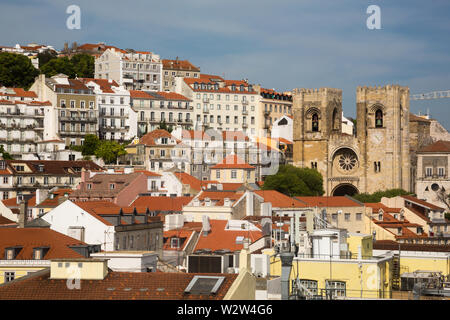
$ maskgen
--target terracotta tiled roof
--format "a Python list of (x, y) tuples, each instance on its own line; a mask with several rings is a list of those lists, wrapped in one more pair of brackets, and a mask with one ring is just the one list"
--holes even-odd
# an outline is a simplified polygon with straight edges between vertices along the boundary
[(49, 250), (43, 258), (45, 260), (59, 258), (83, 258), (84, 256), (69, 248), (69, 246), (86, 245), (85, 243), (50, 229), (46, 228), (0, 228), (0, 253), (4, 253), (6, 248), (15, 247), (22, 247), (15, 260), (33, 260), (33, 248), (44, 247), (49, 247)]
[[(164, 231), (163, 234), (163, 250), (180, 251), (184, 250), (184, 249), (187, 244), (189, 239), (195, 231), (191, 230), (187, 230), (182, 229), (178, 230), (174, 230)], [(181, 240), (180, 242), (181, 246), (178, 248), (172, 248), (171, 243), (171, 239), (173, 238), (177, 238)]]
[(305, 197), (304, 196), (300, 197), (294, 197), (297, 199), (304, 202), (309, 206), (314, 207), (316, 206), (321, 207), (359, 207), (363, 206), (356, 201), (344, 196), (309, 196)]
[[(74, 290), (67, 290), (67, 279), (49, 279), (50, 271), (30, 276), (24, 279), (18, 279), (0, 287), (0, 299), (13, 300), (222, 300), (237, 277), (237, 274), (207, 274), (185, 273), (143, 272), (112, 272), (111, 270), (103, 280), (80, 280), (80, 289)], [(196, 275), (215, 276), (223, 276), (225, 279), (215, 294), (185, 294), (184, 291), (188, 286), (191, 281)]]
[[(250, 94), (256, 94), (256, 91), (254, 89), (251, 91), (240, 91), (240, 85), (244, 85), (248, 90), (248, 85), (245, 81), (239, 80), (225, 80), (220, 76), (200, 74), (200, 78), (183, 78), (184, 82), (190, 86), (193, 91), (200, 92), (217, 92), (221, 93)], [(219, 86), (218, 90), (210, 89), (203, 89), (199, 88), (194, 90), (194, 83), (203, 84), (215, 84), (215, 81), (219, 81), (225, 84), (225, 87), (220, 88)], [(236, 85), (236, 89), (232, 91), (231, 87), (232, 83)]]
[[(72, 169), (77, 168), (84, 169), (92, 171), (103, 171), (103, 168), (99, 166), (92, 161), (64, 161), (42, 160), (5, 160), (8, 166), (8, 169), (12, 171), (15, 174), (19, 174), (23, 175), (40, 173), (39, 174), (63, 175), (67, 175), (71, 174), (76, 175), (81, 175), (81, 171), (70, 173), (69, 174), (69, 170), (75, 171)], [(31, 168), (31, 172), (27, 172), (17, 171), (14, 168), (15, 165), (26, 165)], [(43, 165), (43, 172), (38, 172), (39, 165)]]
[[(384, 212), (391, 213), (400, 213), (402, 209), (400, 208), (392, 208), (388, 207), (381, 203), (365, 203), (366, 206), (376, 210), (377, 213), (381, 208)], [(373, 212), (375, 212), (374, 210)]]
[(436, 206), (423, 200), (421, 200), (412, 196), (404, 195), (400, 197), (402, 197), (407, 200), (423, 206), (428, 208), (432, 210), (442, 211), (446, 210), (444, 208)]
[(450, 141), (447, 141), (439, 140), (430, 145), (426, 146), (422, 148), (417, 152), (421, 153), (449, 153), (450, 151)]
[(5, 217), (0, 215), (0, 227), (2, 227), (10, 225), (16, 225), (16, 222), (12, 221), (13, 220), (8, 219)]
[(395, 241), (389, 240), (376, 240), (373, 245), (373, 249), (378, 250), (398, 250), (400, 245), (401, 251), (416, 251), (437, 252), (450, 252), (450, 245), (441, 245), (419, 244), (399, 243)]
[[(70, 195), (74, 190), (70, 189), (59, 189), (56, 191), (51, 193), (55, 194), (53, 199), (52, 200), (49, 196), (36, 206), (36, 207), (41, 208), (53, 208), (58, 206), (59, 204), (59, 200), (66, 194)], [(36, 199), (36, 197), (33, 198)]]
[(270, 202), (272, 203), (272, 207), (279, 208), (304, 208), (308, 206), (305, 203), (294, 198), (289, 197), (275, 190), (258, 190), (253, 192), (255, 192), (255, 193), (264, 199), (264, 202)]
[(422, 212), (421, 212), (415, 208), (411, 207), (408, 206), (407, 209), (409, 210), (420, 218), (427, 222), (427, 223), (431, 223), (431, 220)]
[(409, 121), (418, 122), (431, 122), (430, 120), (423, 117), (418, 116), (413, 114), (414, 113), (410, 113), (409, 116)]
[(76, 79), (68, 79), (69, 84), (54, 83), (55, 88), (71, 89), (76, 90), (83, 90), (87, 91), (91, 90), (80, 80)]
[(149, 93), (143, 91), (137, 90), (129, 90), (130, 94), (130, 97), (134, 99), (139, 99), (137, 98), (146, 99), (153, 99), (153, 95), (152, 97)]
[(243, 193), (232, 192), (228, 191), (202, 191), (198, 196), (197, 198), (201, 201), (203, 201), (207, 198), (211, 199), (210, 200), (215, 202), (214, 206), (222, 206), (224, 205), (224, 201), (226, 198), (230, 199), (230, 200), (232, 204), (243, 196)]
[[(5, 206), (11, 209), (12, 208), (19, 208), (19, 206), (17, 203), (17, 197), (12, 198), (8, 199), (2, 201)], [(35, 207), (36, 205), (36, 197), (35, 195), (29, 199), (27, 204), (29, 208), (30, 207)]]
[(184, 101), (191, 101), (191, 100), (184, 96), (180, 94), (172, 92), (157, 92), (157, 94), (166, 100)]
[(182, 184), (188, 184), (192, 189), (197, 191), (201, 191), (202, 183), (202, 181), (187, 173), (183, 172), (174, 172), (174, 174)]
[(141, 207), (145, 207), (152, 211), (182, 211), (183, 207), (189, 203), (194, 197), (162, 197), (144, 196), (140, 196), (130, 205), (132, 206)]
[(80, 81), (87, 85), (88, 83), (92, 81), (93, 82), (100, 86), (100, 90), (101, 89), (103, 93), (114, 93), (114, 89), (113, 91), (112, 87), (119, 87), (119, 85), (116, 81), (112, 80), (105, 79), (85, 78), (79, 78)]
[(15, 92), (13, 93), (4, 93), (0, 92), (0, 96), (22, 97), (33, 98), (38, 98), (37, 94), (33, 91), (27, 91), (22, 88), (6, 88)]
[(101, 216), (99, 213), (104, 212), (105, 208), (109, 208), (112, 210), (107, 210), (107, 212), (111, 212), (115, 209), (117, 213), (120, 209), (120, 207), (113, 203), (108, 201), (73, 201), (73, 203), (94, 217), (98, 220), (106, 225), (111, 226), (112, 224)]
[(195, 66), (187, 60), (181, 60), (175, 59), (177, 60), (162, 59), (163, 69), (168, 70), (180, 70), (187, 71), (200, 72), (200, 68), (199, 68)]
[(242, 250), (244, 244), (236, 244), (236, 237), (242, 237), (250, 239), (251, 243), (261, 238), (262, 236), (262, 231), (234, 230), (225, 230), (228, 220), (210, 220), (211, 230), (206, 236), (202, 234), (200, 235), (196, 246), (194, 251), (201, 249), (209, 249), (213, 251), (218, 250), (225, 249), (229, 250), (233, 252)]
[(216, 165), (211, 167), (211, 169), (255, 169), (255, 168), (244, 161), (236, 155), (229, 155), (220, 163)]
[(143, 144), (148, 146), (152, 146), (156, 145), (155, 139), (166, 137), (165, 138), (175, 139), (168, 131), (161, 129), (156, 129), (146, 134), (140, 138), (139, 143), (139, 144)]

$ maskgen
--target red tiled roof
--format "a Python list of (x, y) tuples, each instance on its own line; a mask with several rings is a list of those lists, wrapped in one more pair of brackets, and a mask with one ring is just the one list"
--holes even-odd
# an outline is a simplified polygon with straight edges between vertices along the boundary
[(295, 197), (295, 199), (305, 202), (308, 206), (329, 207), (358, 207), (363, 206), (356, 201), (344, 196), (303, 196), (299, 197)]
[[(174, 230), (164, 231), (163, 234), (164, 241), (163, 246), (163, 250), (167, 250), (180, 251), (184, 250), (184, 249), (187, 244), (189, 239), (195, 231), (191, 230), (185, 230), (181, 229), (179, 230)], [(179, 238), (181, 241), (181, 246), (178, 248), (172, 248), (171, 243), (171, 239), (173, 238)]]
[(105, 212), (118, 212), (120, 209), (120, 207), (113, 203), (108, 201), (73, 201), (73, 203), (82, 209), (87, 212), (100, 221), (106, 225), (111, 226), (112, 224), (108, 221), (99, 215)]
[(168, 100), (185, 101), (192, 101), (183, 95), (177, 93), (171, 92), (157, 92), (158, 95), (164, 98), (164, 100)]
[[(66, 175), (70, 174), (68, 171), (69, 169), (78, 168), (83, 168), (87, 170), (94, 171), (103, 171), (103, 168), (99, 166), (92, 161), (87, 161), (83, 160), (77, 161), (65, 161), (43, 160), (5, 160), (9, 169), (15, 174), (19, 174), (23, 175), (40, 173), (41, 174)], [(24, 165), (28, 166), (31, 170), (31, 172), (18, 172), (14, 169), (13, 165)], [(38, 166), (43, 164), (43, 171), (41, 172), (38, 171)], [(81, 170), (71, 174), (81, 176)]]
[(426, 146), (422, 148), (417, 152), (421, 153), (449, 153), (450, 151), (450, 141), (447, 141), (439, 140), (430, 145)]
[(0, 216), (0, 226), (16, 225), (16, 222), (13, 221), (1, 215)]
[[(200, 78), (183, 78), (184, 82), (190, 86), (193, 91), (200, 92), (218, 92), (222, 93), (249, 94), (256, 94), (256, 91), (254, 89), (251, 91), (240, 91), (240, 84), (244, 85), (248, 90), (248, 85), (245, 81), (239, 80), (225, 80), (219, 76), (200, 74)], [(194, 90), (194, 83), (203, 84), (213, 84), (217, 83), (213, 80), (217, 80), (225, 84), (225, 87), (220, 88), (219, 86), (218, 90), (210, 89), (203, 89), (199, 88)], [(231, 87), (232, 83), (236, 85), (236, 89), (232, 91)]]
[(378, 212), (381, 208), (384, 212), (389, 213), (401, 213), (399, 212), (403, 209), (399, 208), (392, 208), (388, 207), (381, 203), (365, 203), (366, 206), (374, 209)]
[(130, 97), (134, 99), (140, 98), (145, 99), (153, 99), (154, 97), (147, 93), (143, 91), (137, 90), (129, 90), (130, 94)]
[(272, 203), (272, 207), (279, 208), (304, 208), (308, 206), (303, 202), (285, 195), (275, 190), (256, 190), (255, 193), (264, 199), (264, 202), (270, 202)]
[(139, 144), (143, 144), (148, 146), (152, 146), (156, 145), (156, 144), (155, 140), (159, 138), (165, 137), (168, 138), (174, 138), (168, 131), (161, 129), (156, 129), (146, 134), (140, 138), (139, 143)]
[(233, 203), (238, 200), (243, 196), (243, 193), (240, 193), (228, 191), (202, 191), (198, 196), (199, 201), (203, 201), (207, 198), (208, 198), (212, 201), (216, 201), (215, 206), (223, 206), (225, 198), (228, 198)]
[(409, 121), (418, 122), (431, 122), (430, 120), (413, 114), (414, 113), (410, 113), (409, 116)]
[(112, 87), (119, 87), (119, 85), (116, 81), (112, 80), (105, 79), (85, 78), (77, 78), (85, 84), (87, 85), (88, 83), (92, 81), (93, 82), (100, 86), (100, 90), (101, 89), (103, 93), (114, 93), (114, 89), (113, 91)]
[(194, 197), (161, 197), (145, 196), (141, 196), (135, 200), (131, 205), (132, 206), (141, 207), (145, 207), (152, 211), (182, 211), (183, 207), (189, 203)]
[(413, 213), (417, 215), (418, 217), (422, 219), (428, 223), (431, 223), (431, 221), (426, 215), (415, 208), (411, 207), (405, 207)]
[(19, 246), (22, 247), (15, 260), (33, 260), (33, 248), (44, 247), (49, 247), (49, 250), (43, 258), (45, 260), (60, 258), (84, 258), (84, 256), (69, 248), (69, 246), (86, 245), (85, 243), (55, 231), (48, 228), (0, 228), (0, 252), (4, 253), (6, 248)]
[(398, 250), (400, 245), (400, 250), (405, 251), (417, 251), (438, 252), (450, 252), (450, 245), (442, 245), (420, 244), (399, 243), (392, 240), (376, 240), (373, 245), (373, 249), (378, 250)]
[(0, 96), (4, 96), (19, 97), (38, 98), (37, 94), (33, 91), (27, 91), (22, 88), (6, 88), (15, 92), (14, 94), (6, 93), (1, 93), (0, 91)]
[(421, 200), (412, 196), (404, 195), (400, 197), (402, 197), (407, 200), (423, 206), (428, 208), (432, 210), (442, 211), (446, 210), (444, 208), (436, 206), (423, 200)]
[[(10, 282), (0, 287), (0, 299), (13, 300), (222, 300), (237, 277), (237, 274), (209, 274), (187, 273), (141, 272), (116, 272), (110, 271), (103, 280), (80, 280), (80, 289), (74, 290), (67, 290), (67, 279), (49, 279), (50, 271), (41, 271), (43, 272)], [(215, 294), (188, 294), (183, 292), (194, 277), (199, 275), (212, 276), (223, 276), (225, 279)]]
[[(59, 200), (62, 196), (63, 198), (66, 193), (69, 195), (75, 190), (69, 189), (60, 189), (52, 193), (55, 195), (53, 199), (52, 199), (48, 197), (38, 204), (37, 207), (42, 208), (53, 208), (58, 206), (59, 204)], [(36, 201), (36, 197), (32, 198)]]
[(234, 230), (225, 230), (228, 220), (210, 220), (211, 231), (205, 236), (202, 234), (200, 235), (196, 246), (194, 251), (201, 249), (209, 249), (213, 251), (223, 249), (227, 249), (233, 252), (242, 250), (244, 244), (236, 244), (236, 238), (239, 236), (250, 239), (251, 243), (261, 238), (262, 236), (262, 231)]
[(187, 184), (193, 189), (197, 191), (201, 191), (202, 183), (202, 181), (187, 173), (183, 172), (174, 172), (174, 174), (182, 184)]
[(200, 68), (199, 68), (195, 66), (187, 60), (181, 60), (175, 59), (177, 60), (162, 59), (163, 69), (172, 70), (180, 70), (189, 71), (200, 72)]
[(220, 163), (211, 167), (211, 169), (255, 169), (255, 168), (244, 161), (236, 155), (229, 155)]

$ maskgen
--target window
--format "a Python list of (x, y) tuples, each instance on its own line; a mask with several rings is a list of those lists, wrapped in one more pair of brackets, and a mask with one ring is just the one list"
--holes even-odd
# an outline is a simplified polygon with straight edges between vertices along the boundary
[(15, 278), (15, 272), (5, 272), (4, 275), (5, 282), (9, 282), (14, 280)]
[(180, 248), (180, 239), (178, 238), (171, 238), (171, 248)]
[(445, 175), (445, 168), (441, 167), (439, 167), (438, 170), (438, 176), (440, 177), (444, 177)]
[(357, 221), (361, 221), (362, 219), (362, 213), (356, 213), (356, 219)]
[(87, 184), (87, 189), (90, 189), (88, 190), (92, 189), (92, 184), (88, 183), (90, 184)]
[(231, 173), (231, 177), (232, 179), (236, 179), (237, 177), (237, 171), (236, 170), (232, 170)]
[(350, 213), (345, 213), (344, 217), (345, 219), (345, 221), (350, 221)]
[(314, 132), (318, 132), (319, 130), (319, 121), (317, 113), (314, 113), (312, 116), (312, 131)]
[(333, 213), (332, 215), (332, 219), (333, 221), (337, 221), (337, 213)]
[(3, 177), (3, 183), (6, 184), (7, 184), (9, 179), (7, 178), (9, 177)]
[(313, 169), (317, 169), (317, 162), (311, 162), (311, 168)]
[(220, 170), (216, 170), (216, 179), (219, 179), (220, 177)]
[(111, 183), (110, 186), (110, 188), (111, 190), (115, 188), (115, 184)]
[(378, 160), (378, 162), (374, 162), (374, 171), (376, 172), (380, 172), (381, 170), (381, 164)]
[[(312, 280), (300, 279), (300, 290), (302, 290), (306, 296), (306, 294), (313, 295), (318, 295), (318, 282), (314, 280)], [(294, 285), (296, 280), (292, 280), (292, 284)]]
[(376, 128), (380, 128), (383, 127), (383, 114), (381, 109), (378, 109), (375, 113), (375, 126)]
[(340, 297), (345, 297), (346, 295), (346, 283), (342, 281), (326, 280), (326, 286), (327, 294), (331, 295), (329, 296)]
[(426, 171), (425, 176), (428, 177), (432, 176), (433, 172), (433, 168), (431, 167), (426, 167)]
[(8, 191), (4, 191), (3, 194), (3, 200), (5, 200), (9, 199), (9, 192)]
[(44, 185), (47, 185), (49, 182), (49, 177), (44, 177)]

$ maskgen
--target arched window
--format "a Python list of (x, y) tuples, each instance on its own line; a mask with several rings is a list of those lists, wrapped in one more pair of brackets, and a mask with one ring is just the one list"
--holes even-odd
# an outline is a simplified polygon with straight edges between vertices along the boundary
[(319, 119), (317, 113), (314, 113), (312, 116), (312, 131), (314, 132), (318, 132), (319, 130)]
[(375, 126), (376, 128), (380, 128), (383, 127), (383, 114), (381, 109), (378, 109), (375, 113)]

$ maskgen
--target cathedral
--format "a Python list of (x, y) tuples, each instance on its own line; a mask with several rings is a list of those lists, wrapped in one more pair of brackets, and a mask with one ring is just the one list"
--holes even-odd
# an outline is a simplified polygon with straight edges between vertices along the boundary
[(354, 134), (342, 133), (342, 90), (331, 88), (309, 89), (293, 89), (293, 115), (294, 119), (293, 132), (294, 148), (293, 161), (295, 166), (315, 168), (323, 175), (325, 195), (339, 196), (360, 193), (371, 193), (381, 190), (400, 188), (411, 192), (409, 133), (409, 88), (397, 85), (389, 85), (382, 87), (358, 87), (356, 92), (357, 116)]

